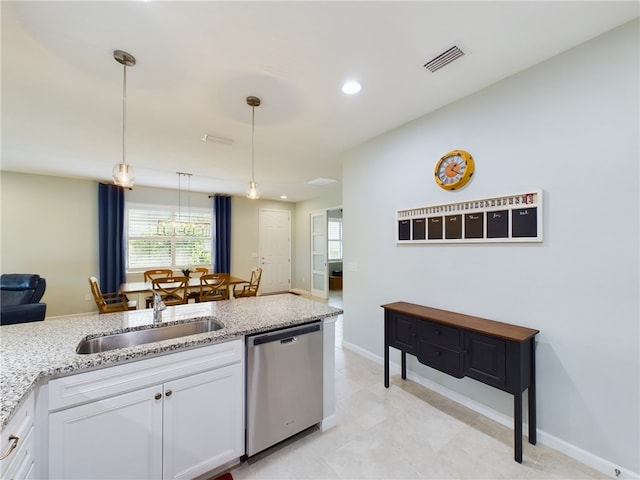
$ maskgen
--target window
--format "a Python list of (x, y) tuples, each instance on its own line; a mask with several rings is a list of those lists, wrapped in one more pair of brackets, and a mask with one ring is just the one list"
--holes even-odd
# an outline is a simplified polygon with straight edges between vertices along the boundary
[(336, 218), (329, 218), (328, 221), (328, 261), (337, 260), (342, 260), (342, 219)]
[(191, 208), (190, 216), (186, 215), (178, 216), (177, 207), (163, 207), (151, 205), (130, 205), (127, 209), (126, 227), (127, 253), (127, 272), (143, 271), (154, 268), (163, 268), (180, 269), (195, 265), (211, 265), (212, 240), (211, 231), (212, 213), (210, 209), (196, 208)]

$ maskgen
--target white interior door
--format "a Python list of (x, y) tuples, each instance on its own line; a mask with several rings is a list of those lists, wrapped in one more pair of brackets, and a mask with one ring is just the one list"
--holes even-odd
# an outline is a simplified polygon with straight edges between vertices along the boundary
[(260, 227), (260, 240), (259, 244), (260, 254), (260, 265), (263, 270), (260, 285), (260, 294), (282, 292), (288, 292), (290, 288), (291, 266), (290, 258), (291, 254), (291, 225), (290, 212), (285, 210), (274, 210), (260, 209), (259, 223)]
[(310, 221), (311, 229), (311, 295), (322, 298), (328, 298), (327, 254), (327, 217), (326, 210), (312, 212)]

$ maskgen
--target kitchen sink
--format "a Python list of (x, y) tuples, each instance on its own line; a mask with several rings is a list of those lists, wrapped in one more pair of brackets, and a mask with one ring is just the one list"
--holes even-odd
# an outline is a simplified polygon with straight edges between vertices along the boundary
[(76, 349), (76, 353), (81, 354), (87, 354), (98, 353), (117, 349), (124, 348), (176, 338), (202, 333), (210, 332), (222, 329), (225, 325), (212, 318), (176, 325), (166, 326), (161, 326), (148, 329), (126, 332), (83, 340), (79, 343)]

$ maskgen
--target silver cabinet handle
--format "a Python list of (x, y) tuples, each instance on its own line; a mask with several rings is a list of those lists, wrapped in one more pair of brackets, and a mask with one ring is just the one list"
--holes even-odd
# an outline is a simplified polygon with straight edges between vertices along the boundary
[(160, 400), (162, 397), (161, 393), (157, 393), (154, 398), (157, 400)]
[(171, 391), (173, 390), (169, 390), (164, 394), (168, 397), (171, 396), (173, 392)]
[(8, 438), (10, 442), (12, 442), (8, 449), (6, 453), (1, 456), (0, 455), (0, 460), (3, 460), (9, 456), (18, 445), (19, 439), (19, 437), (14, 435), (10, 435)]

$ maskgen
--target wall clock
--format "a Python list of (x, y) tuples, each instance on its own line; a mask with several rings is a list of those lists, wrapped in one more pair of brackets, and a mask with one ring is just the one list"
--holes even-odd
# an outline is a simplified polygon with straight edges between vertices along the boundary
[(442, 188), (448, 190), (454, 190), (459, 189), (468, 183), (474, 173), (475, 165), (473, 158), (469, 153), (463, 150), (452, 150), (444, 155), (436, 164), (435, 169), (435, 182)]

